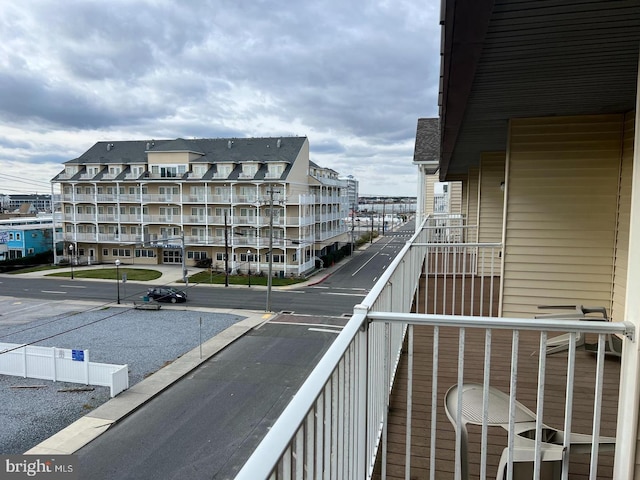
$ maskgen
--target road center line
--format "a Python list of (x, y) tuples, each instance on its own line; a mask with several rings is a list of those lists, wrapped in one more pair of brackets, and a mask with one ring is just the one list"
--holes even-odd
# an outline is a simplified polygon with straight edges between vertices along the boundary
[(61, 294), (65, 294), (68, 292), (62, 291), (48, 291), (44, 290), (40, 292), (43, 293), (48, 293)]
[(378, 252), (377, 252), (368, 260), (359, 268), (352, 274), (352, 277), (359, 273), (359, 271), (367, 265), (372, 259), (380, 253)]

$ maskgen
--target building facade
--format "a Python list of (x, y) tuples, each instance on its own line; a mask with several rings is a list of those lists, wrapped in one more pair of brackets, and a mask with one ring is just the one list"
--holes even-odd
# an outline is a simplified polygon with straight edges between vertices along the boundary
[(33, 217), (29, 218), (17, 218), (0, 220), (0, 261), (11, 260), (46, 252), (52, 249), (53, 227), (53, 222), (51, 217)]
[(309, 143), (306, 137), (189, 139), (107, 142), (99, 142), (79, 157), (65, 163), (65, 169), (53, 179), (55, 211), (59, 213), (55, 241), (63, 244), (63, 257), (69, 255), (78, 263), (113, 263), (117, 259), (124, 263), (197, 265), (202, 260), (211, 259), (213, 269), (258, 273), (267, 271), (271, 262), (273, 274), (281, 276), (297, 276), (314, 269), (316, 258), (337, 248), (347, 242), (347, 228), (342, 220), (348, 210), (346, 185), (333, 170), (320, 167), (309, 160)]

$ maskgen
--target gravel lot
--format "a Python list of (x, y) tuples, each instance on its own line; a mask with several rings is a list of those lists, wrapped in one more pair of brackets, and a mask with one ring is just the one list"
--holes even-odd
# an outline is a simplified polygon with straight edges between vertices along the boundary
[[(104, 308), (99, 310), (79, 312), (70, 312), (52, 317), (44, 317), (26, 324), (16, 325), (0, 324), (0, 341), (10, 343), (33, 343), (40, 346), (90, 350), (90, 361), (117, 364), (129, 364), (130, 385), (134, 385), (147, 376), (199, 345), (201, 338), (203, 342), (246, 317), (229, 314), (166, 309), (147, 311), (118, 308)], [(83, 385), (0, 375), (0, 454), (21, 454), (110, 399), (108, 387), (91, 386), (93, 391), (59, 392), (64, 389), (87, 388)], [(44, 387), (34, 388), (14, 388), (28, 385)]]

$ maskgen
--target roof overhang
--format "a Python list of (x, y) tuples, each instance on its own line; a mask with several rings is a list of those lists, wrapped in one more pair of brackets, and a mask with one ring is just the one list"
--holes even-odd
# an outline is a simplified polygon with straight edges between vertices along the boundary
[(616, 113), (628, 112), (635, 108), (640, 38), (640, 2), (633, 0), (576, 2), (569, 0), (548, 0), (544, 2), (517, 2), (506, 0), (442, 0), (441, 90), (440, 95), (441, 143), (440, 179), (444, 181), (455, 175), (466, 174), (470, 166), (478, 165), (482, 151), (506, 151), (509, 119), (514, 118)]

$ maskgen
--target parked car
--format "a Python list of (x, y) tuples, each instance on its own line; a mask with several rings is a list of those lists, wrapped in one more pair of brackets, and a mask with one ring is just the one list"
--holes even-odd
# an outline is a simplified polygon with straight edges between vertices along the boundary
[(148, 289), (147, 295), (149, 298), (159, 302), (175, 303), (180, 302), (186, 302), (187, 294), (183, 291), (170, 287), (157, 287)]

